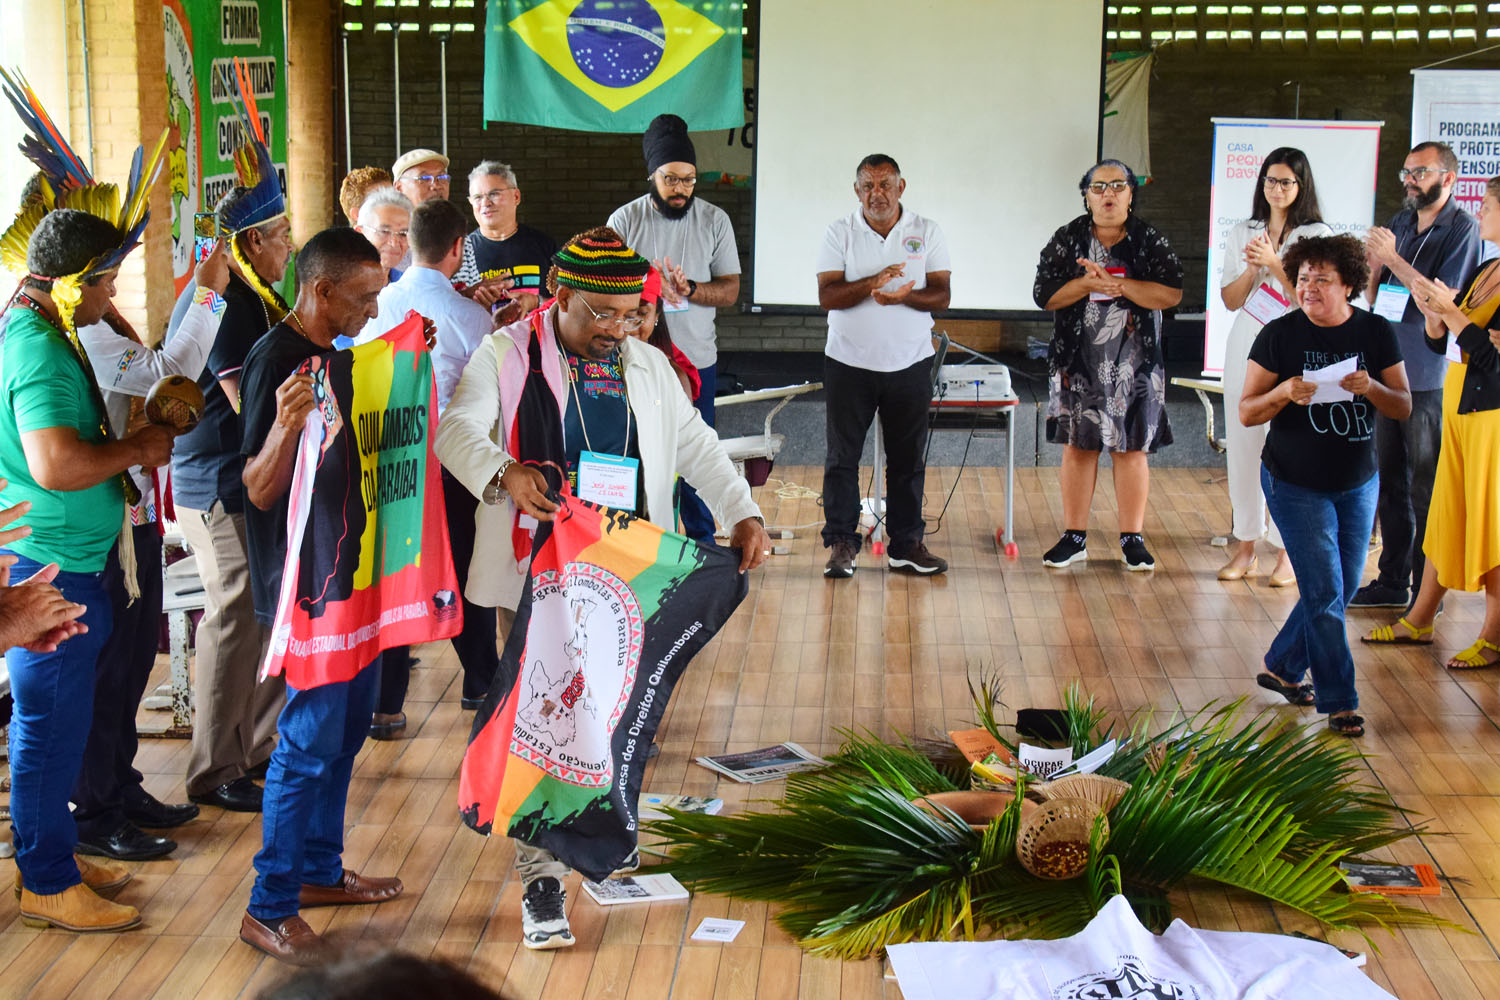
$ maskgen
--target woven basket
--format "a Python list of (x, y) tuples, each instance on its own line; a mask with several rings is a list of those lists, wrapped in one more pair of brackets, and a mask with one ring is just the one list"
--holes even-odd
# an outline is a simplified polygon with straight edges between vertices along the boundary
[[(1016, 846), (1017, 858), (1027, 871), (1040, 878), (1056, 880), (1070, 879), (1083, 874), (1088, 864), (1089, 850), (1095, 819), (1105, 814), (1098, 804), (1081, 798), (1052, 798), (1022, 819)], [(1105, 836), (1109, 829), (1105, 820)]]
[(1070, 775), (1055, 781), (1034, 786), (1045, 800), (1060, 798), (1080, 798), (1094, 803), (1107, 813), (1118, 803), (1131, 786), (1123, 780), (1092, 774)]

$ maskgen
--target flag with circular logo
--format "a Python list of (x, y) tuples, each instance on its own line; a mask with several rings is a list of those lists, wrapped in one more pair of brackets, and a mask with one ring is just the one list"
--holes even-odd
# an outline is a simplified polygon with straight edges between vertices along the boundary
[(516, 122), (582, 131), (639, 132), (658, 114), (669, 112), (682, 116), (695, 131), (738, 127), (744, 120), (742, 69), (742, 4), (719, 0), (487, 0), (484, 113), (487, 120)]
[(546, 849), (593, 880), (605, 879), (636, 847), (638, 797), (649, 748), (675, 684), (694, 655), (711, 639), (747, 594), (736, 551), (696, 542), (620, 511), (603, 508), (564, 494), (558, 515), (538, 530), (526, 588), (495, 678), (474, 723), (459, 779), (459, 804), (464, 823), (479, 832), (505, 834)]

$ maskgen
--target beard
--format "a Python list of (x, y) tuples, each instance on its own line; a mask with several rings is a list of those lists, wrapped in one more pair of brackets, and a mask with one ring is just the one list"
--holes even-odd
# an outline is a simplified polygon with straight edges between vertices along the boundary
[(1403, 201), (1403, 207), (1408, 210), (1420, 210), (1433, 204), (1442, 196), (1442, 187), (1441, 182), (1435, 182), (1429, 189), (1419, 189), (1415, 194), (1408, 192)]
[(665, 217), (670, 220), (676, 220), (685, 217), (692, 207), (695, 195), (689, 194), (682, 207), (675, 207), (660, 195), (653, 182), (648, 182), (649, 186), (648, 191), (654, 207)]

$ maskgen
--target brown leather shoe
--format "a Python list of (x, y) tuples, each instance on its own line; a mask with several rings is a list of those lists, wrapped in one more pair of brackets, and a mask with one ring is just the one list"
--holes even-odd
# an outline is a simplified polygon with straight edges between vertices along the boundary
[(122, 931), (140, 924), (140, 915), (136, 908), (103, 899), (81, 882), (57, 894), (39, 895), (23, 888), (19, 908), (22, 921), (27, 926), (41, 928), (53, 926), (76, 932)]
[[(132, 874), (124, 865), (109, 861), (92, 861), (84, 856), (75, 854), (74, 859), (84, 884), (97, 894), (102, 894), (119, 888), (132, 879)], [(23, 887), (23, 882), (19, 868), (17, 868), (14, 884), (14, 895), (19, 900)]]
[(380, 903), (394, 898), (402, 892), (403, 886), (399, 878), (370, 877), (345, 869), (340, 882), (333, 886), (302, 885), (299, 897), (299, 903), (302, 908), (321, 906)]
[(324, 963), (333, 957), (332, 951), (324, 940), (299, 916), (287, 917), (271, 927), (247, 913), (243, 916), (240, 934), (241, 940), (260, 951), (280, 961), (297, 966), (310, 966)]

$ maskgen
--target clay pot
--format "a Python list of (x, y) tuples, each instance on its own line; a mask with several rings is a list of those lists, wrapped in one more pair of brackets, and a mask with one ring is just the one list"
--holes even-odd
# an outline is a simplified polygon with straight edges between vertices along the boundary
[[(942, 815), (933, 805), (940, 805), (954, 812), (975, 831), (983, 831), (1010, 806), (1014, 796), (1007, 792), (977, 791), (952, 791), (937, 793), (912, 800), (915, 805), (934, 815)], [(1038, 807), (1036, 803), (1023, 799), (1022, 812), (1023, 818)]]

